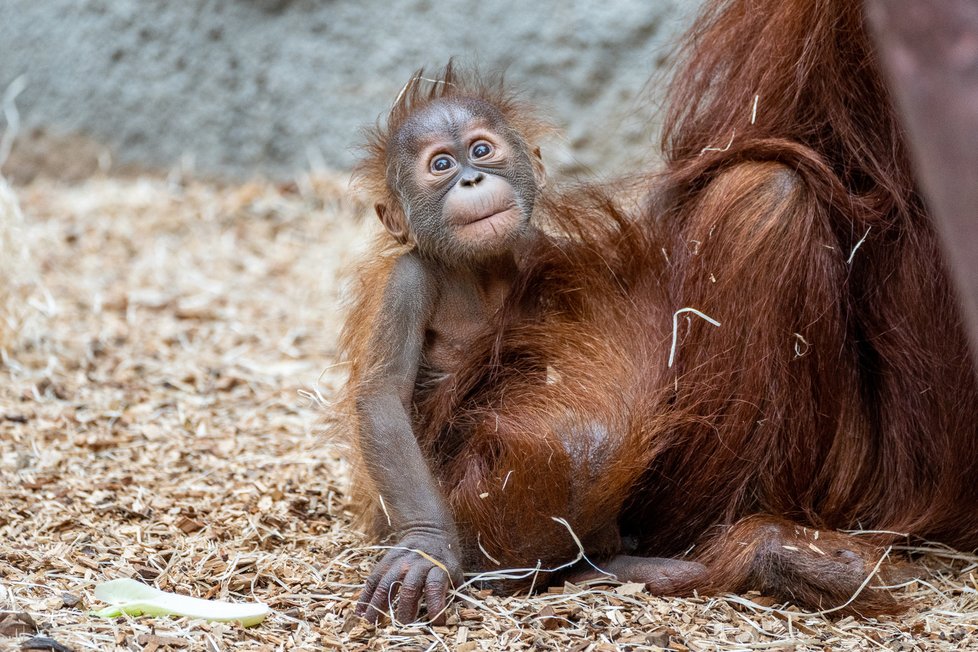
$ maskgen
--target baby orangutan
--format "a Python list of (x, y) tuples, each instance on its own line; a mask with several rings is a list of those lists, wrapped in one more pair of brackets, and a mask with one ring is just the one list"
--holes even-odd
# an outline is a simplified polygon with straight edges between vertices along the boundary
[[(356, 612), (374, 621), (398, 598), (395, 617), (400, 623), (415, 620), (422, 598), (433, 621), (442, 619), (449, 588), (460, 585), (463, 569), (531, 567), (568, 571), (551, 579), (581, 580), (613, 574), (622, 581), (640, 581), (659, 593), (680, 591), (705, 568), (689, 561), (627, 556), (616, 519), (630, 486), (646, 469), (636, 454), (645, 430), (629, 427), (623, 379), (639, 372), (628, 346), (641, 340), (648, 321), (634, 315), (620, 280), (622, 268), (644, 262), (653, 248), (601, 188), (583, 187), (541, 195), (543, 171), (536, 142), (548, 129), (500, 86), (462, 78), (449, 66), (438, 79), (408, 84), (385, 125), (372, 134), (370, 154), (358, 170), (358, 178), (375, 199), (378, 218), (401, 247), (396, 257), (377, 255), (374, 270), (364, 273), (357, 304), (344, 332), (344, 345), (352, 365), (348, 394), (352, 397), (355, 444), (383, 530), (396, 541), (369, 576)], [(493, 412), (473, 423), (452, 406), (464, 398)], [(510, 412), (510, 398), (524, 395), (526, 386), (546, 397)], [(571, 567), (579, 550), (573, 535), (601, 569)], [(545, 570), (526, 579), (537, 587), (551, 580)], [(598, 403), (592, 396), (620, 396)], [(491, 393), (510, 384), (514, 392)], [(512, 347), (523, 340), (540, 346)], [(548, 373), (559, 368), (560, 381)], [(534, 205), (540, 214), (534, 227)]]
[[(530, 222), (543, 173), (539, 154), (506, 115), (507, 106), (496, 106), (479, 96), (450, 96), (423, 103), (421, 109), (392, 113), (386, 136), (374, 148), (383, 148), (387, 200), (375, 204), (376, 213), (389, 234), (410, 249), (398, 257), (389, 276), (364, 363), (372, 372), (357, 394), (358, 446), (392, 529), (400, 539), (371, 573), (357, 611), (375, 621), (399, 591), (398, 621), (409, 622), (416, 617), (423, 592), (431, 616), (443, 612), (449, 587), (461, 584), (462, 572), (457, 531), (451, 514), (413, 433), (410, 412), (416, 386), (452, 373), (475, 334), (483, 333), (504, 301), (519, 270), (522, 255), (542, 235)], [(380, 176), (361, 167), (361, 179)]]

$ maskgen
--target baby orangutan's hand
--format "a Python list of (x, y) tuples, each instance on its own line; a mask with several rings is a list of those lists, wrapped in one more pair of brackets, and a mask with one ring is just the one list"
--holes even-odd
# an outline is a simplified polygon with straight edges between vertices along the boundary
[(444, 624), (448, 590), (460, 586), (463, 576), (462, 568), (458, 556), (459, 545), (454, 537), (440, 530), (414, 530), (408, 532), (395, 547), (389, 550), (373, 570), (365, 585), (356, 608), (356, 614), (365, 618), (372, 623), (376, 623), (381, 614), (390, 613), (395, 598), (399, 596), (394, 617), (401, 624), (415, 621), (419, 613), (422, 596), (425, 600), (428, 617), (435, 624)]

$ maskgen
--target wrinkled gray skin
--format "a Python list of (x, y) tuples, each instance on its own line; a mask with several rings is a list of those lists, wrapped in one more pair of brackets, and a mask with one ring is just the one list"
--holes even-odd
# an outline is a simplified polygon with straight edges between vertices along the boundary
[[(505, 298), (518, 271), (522, 252), (540, 235), (530, 222), (538, 186), (531, 152), (494, 107), (478, 99), (441, 100), (412, 116), (392, 138), (393, 160), (388, 162), (388, 180), (402, 206), (377, 205), (377, 215), (395, 238), (417, 245), (397, 261), (384, 292), (383, 305), (372, 336), (370, 367), (379, 370), (358, 395), (359, 443), (371, 478), (382, 500), (396, 542), (373, 570), (358, 603), (357, 613), (372, 621), (389, 612), (395, 596), (400, 596), (394, 616), (403, 623), (416, 619), (423, 596), (431, 619), (443, 622), (448, 590), (463, 580), (458, 537), (452, 515), (420, 449), (412, 429), (410, 408), (416, 385), (452, 374), (475, 336), (483, 331)], [(432, 171), (432, 162), (441, 157), (451, 158), (452, 165), (443, 172)], [(479, 157), (478, 143), (489, 144), (492, 154)]]
[[(489, 103), (474, 97), (437, 101), (410, 117), (391, 139), (392, 158), (388, 163), (387, 182), (401, 200), (402, 208), (419, 254), (446, 264), (480, 262), (505, 254), (531, 235), (530, 220), (542, 172), (539, 158), (530, 153), (527, 143), (507, 123), (499, 111)], [(473, 238), (463, 238), (456, 221), (471, 212), (492, 208), (493, 198), (499, 203), (513, 203), (520, 216), (501, 229)], [(420, 170), (431, 156), (439, 152), (449, 155), (457, 163), (451, 172), (430, 180)], [(473, 157), (470, 147), (480, 135), (491, 136), (500, 156)], [(379, 214), (388, 207), (378, 207)]]

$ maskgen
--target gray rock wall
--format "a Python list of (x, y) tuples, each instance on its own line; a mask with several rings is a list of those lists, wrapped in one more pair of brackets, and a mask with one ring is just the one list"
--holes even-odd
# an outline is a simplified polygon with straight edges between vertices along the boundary
[(260, 173), (286, 179), (311, 166), (345, 169), (352, 163), (359, 128), (380, 116), (416, 67), (441, 65), (452, 55), (487, 69), (507, 68), (507, 78), (545, 108), (567, 137), (544, 155), (552, 167), (565, 171), (617, 172), (654, 153), (656, 72), (698, 3), (688, 0), (621, 0), (609, 4), (576, 0), (539, 0), (535, 2), (391, 0), (0, 0), (0, 91), (23, 73), (28, 83), (17, 102), (27, 143), (31, 131), (86, 137), (108, 146), (113, 162), (162, 167), (191, 162), (197, 171), (240, 177)]

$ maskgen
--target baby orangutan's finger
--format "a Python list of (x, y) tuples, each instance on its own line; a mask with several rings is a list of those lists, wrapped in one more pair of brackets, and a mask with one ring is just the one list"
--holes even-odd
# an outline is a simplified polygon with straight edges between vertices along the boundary
[(370, 604), (379, 584), (396, 560), (388, 553), (374, 568), (367, 580), (358, 600), (355, 612), (357, 616), (364, 617), (368, 616)]
[(431, 565), (425, 561), (419, 560), (412, 564), (405, 577), (399, 592), (399, 600), (396, 615), (397, 621), (402, 624), (414, 622), (419, 614), (425, 581)]
[(390, 612), (391, 605), (400, 587), (402, 578), (407, 571), (408, 566), (404, 561), (393, 565), (384, 575), (378, 584), (370, 600), (367, 612), (365, 616), (369, 622), (376, 623), (381, 615)]
[(442, 625), (446, 622), (447, 594), (451, 584), (449, 577), (442, 568), (435, 567), (428, 572), (425, 587), (425, 596), (429, 620), (436, 625)]

